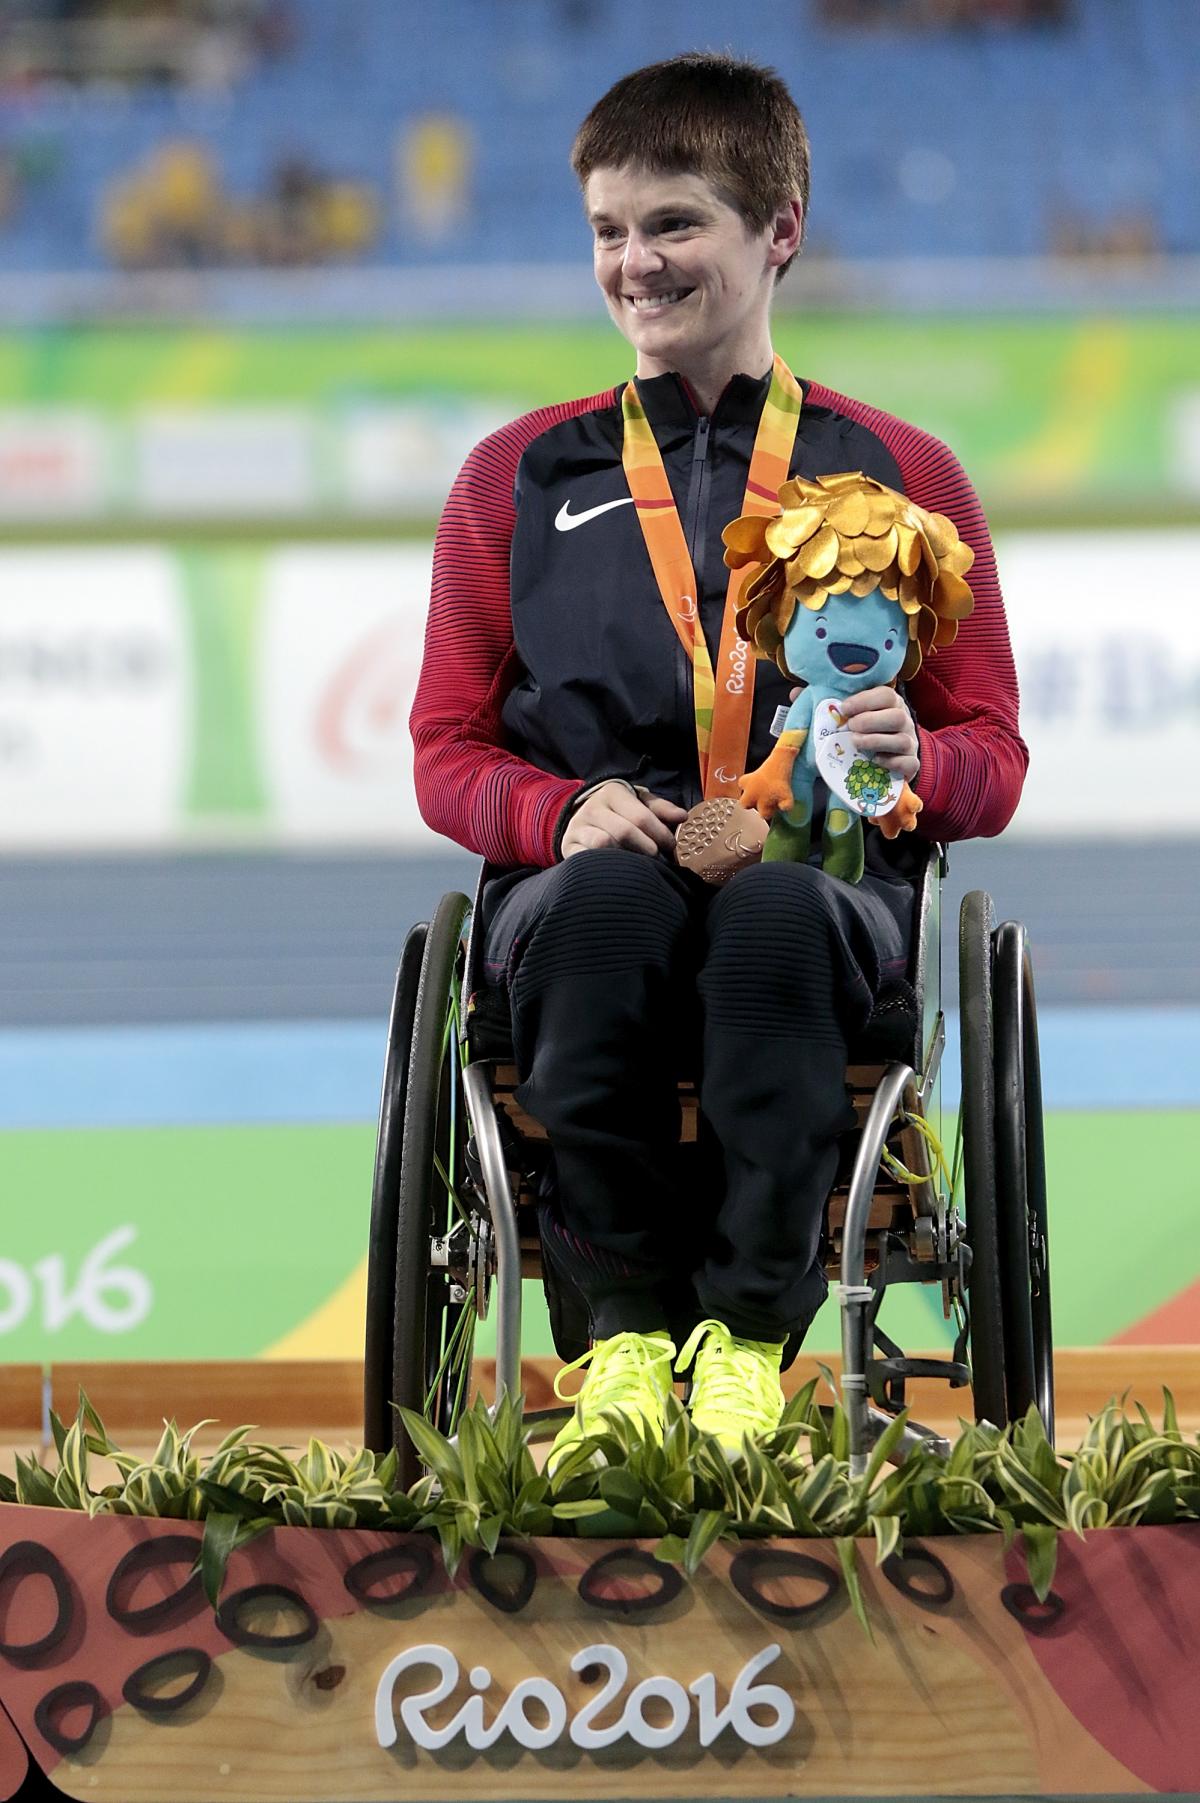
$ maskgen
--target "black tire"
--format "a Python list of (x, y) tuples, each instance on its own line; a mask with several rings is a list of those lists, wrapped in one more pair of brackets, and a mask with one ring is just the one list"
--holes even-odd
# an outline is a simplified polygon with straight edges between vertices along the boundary
[(369, 1232), (364, 1359), (364, 1445), (377, 1453), (385, 1453), (393, 1444), (391, 1397), (395, 1298), (397, 1205), (404, 1109), (419, 981), (428, 928), (425, 922), (411, 928), (401, 954), (390, 1013), (378, 1125)]
[(1004, 1427), (1008, 1419), (1005, 1371), (1005, 1342), (997, 1195), (993, 1034), (993, 905), (985, 891), (972, 891), (963, 898), (959, 926), (959, 1007), (961, 1058), (961, 1102), (966, 1231), (971, 1257), (968, 1290), (972, 1387), (976, 1419)]
[[(392, 1400), (427, 1417), (441, 1432), (451, 1433), (468, 1392), (475, 1317), (472, 1299), (454, 1301), (452, 1272), (431, 1264), (432, 1240), (445, 1238), (461, 1216), (459, 1206), (465, 1181), (466, 1109), (462, 1083), (457, 1008), (465, 958), (464, 937), (471, 910), (467, 897), (451, 893), (440, 901), (426, 937), (418, 984), (406, 1085), (397, 1188), (392, 1351)], [(405, 1488), (421, 1476), (422, 1466), (398, 1414), (392, 1409), (390, 1435), (399, 1457), (398, 1482)]]
[(1055, 1442), (1055, 1400), (1051, 1282), (1048, 1243), (1048, 1211), (1041, 1074), (1035, 991), (1030, 952), (1026, 944), (1022, 970), (1024, 1069), (1027, 1153), (1027, 1190), (1029, 1206), (1031, 1253), (1031, 1291), (1034, 1333), (1036, 1397), (1049, 1440)]
[(997, 1164), (997, 1209), (1004, 1321), (1006, 1390), (1009, 1419), (1018, 1420), (1035, 1403), (1051, 1440), (1054, 1435), (1053, 1344), (1050, 1306), (1045, 1167), (1036, 1015), (1031, 962), (1022, 925), (1006, 921), (996, 930), (993, 966), (995, 1111)]

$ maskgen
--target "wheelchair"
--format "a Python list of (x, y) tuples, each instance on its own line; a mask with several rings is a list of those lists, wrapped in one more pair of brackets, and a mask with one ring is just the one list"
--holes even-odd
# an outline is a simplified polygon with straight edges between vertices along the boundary
[[(848, 1418), (851, 1473), (864, 1471), (874, 1441), (904, 1405), (907, 1382), (932, 1376), (971, 1390), (976, 1419), (1004, 1427), (1035, 1405), (1053, 1441), (1054, 1406), (1045, 1168), (1036, 1010), (1030, 953), (1021, 924), (995, 921), (991, 897), (977, 890), (963, 899), (958, 927), (961, 1076), (958, 1148), (951, 1173), (931, 1130), (945, 1040), (941, 995), (941, 881), (948, 867), (943, 847), (931, 846), (917, 888), (907, 979), (885, 990), (851, 1052), (846, 1076), (857, 1124), (844, 1143), (825, 1221), (825, 1265), (841, 1310), (841, 1394)], [(415, 1482), (422, 1469), (393, 1402), (421, 1413), (448, 1435), (471, 1396), (475, 1326), (495, 1306), (495, 1394), (520, 1392), (521, 1278), (542, 1277), (557, 1355), (569, 1362), (588, 1348), (589, 1324), (584, 1298), (542, 1253), (541, 1211), (553, 1206), (553, 1163), (543, 1128), (519, 1107), (506, 994), (481, 982), (482, 950), (471, 930), (488, 869), (483, 867), (474, 905), (462, 894), (444, 895), (430, 922), (413, 926), (402, 948), (390, 1013), (374, 1174), (368, 1264), (364, 1400), (364, 1443), (379, 1452), (396, 1447), (401, 1484)], [(943, 1314), (957, 1329), (949, 1357), (911, 1357), (887, 1334), (878, 1317), (889, 1285), (940, 1284)], [(684, 1143), (701, 1127), (695, 1084), (679, 1085)], [(893, 1456), (942, 1440), (910, 1420)], [(554, 1431), (565, 1411), (541, 1411), (533, 1431)]]

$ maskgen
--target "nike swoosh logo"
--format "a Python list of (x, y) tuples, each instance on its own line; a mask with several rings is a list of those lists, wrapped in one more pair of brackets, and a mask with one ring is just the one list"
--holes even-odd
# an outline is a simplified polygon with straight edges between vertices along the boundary
[(625, 496), (575, 514), (569, 512), (570, 505), (569, 501), (564, 502), (555, 519), (554, 524), (557, 530), (564, 532), (572, 530), (615, 508), (633, 503), (633, 496)]

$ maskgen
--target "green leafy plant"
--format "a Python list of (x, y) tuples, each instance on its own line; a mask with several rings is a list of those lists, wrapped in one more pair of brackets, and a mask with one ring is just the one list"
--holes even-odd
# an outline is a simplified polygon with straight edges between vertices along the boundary
[[(91, 1515), (134, 1515), (204, 1522), (200, 1567), (207, 1593), (214, 1606), (232, 1550), (270, 1528), (281, 1525), (392, 1527), (402, 1529), (429, 1527), (418, 1493), (395, 1490), (396, 1453), (378, 1457), (365, 1449), (342, 1455), (314, 1439), (297, 1461), (284, 1449), (250, 1439), (247, 1425), (233, 1429), (205, 1459), (193, 1449), (194, 1437), (203, 1423), (182, 1434), (173, 1420), (166, 1422), (158, 1444), (149, 1459), (139, 1459), (115, 1446), (95, 1408), (81, 1390), (75, 1422), (68, 1428), (51, 1412), (50, 1423), (59, 1467), (52, 1471), (33, 1455), (17, 1457), (15, 1479), (0, 1479), (0, 1501), (82, 1510)], [(91, 1460), (104, 1457), (115, 1469), (116, 1477), (93, 1488)]]
[[(869, 1633), (856, 1567), (861, 1542), (872, 1541), (879, 1563), (902, 1550), (905, 1538), (992, 1532), (1024, 1542), (1030, 1582), (1043, 1601), (1052, 1585), (1059, 1536), (1110, 1526), (1200, 1520), (1200, 1441), (1182, 1435), (1170, 1391), (1164, 1391), (1163, 1424), (1115, 1399), (1091, 1421), (1078, 1450), (1068, 1455), (1051, 1447), (1035, 1409), (1006, 1431), (965, 1423), (948, 1456), (922, 1446), (891, 1466), (907, 1417), (898, 1415), (877, 1441), (863, 1477), (849, 1475), (847, 1419), (839, 1403), (819, 1404), (815, 1378), (791, 1399), (777, 1428), (732, 1457), (714, 1438), (697, 1432), (682, 1405), (670, 1397), (662, 1442), (649, 1437), (636, 1422), (614, 1417), (605, 1432), (579, 1441), (549, 1474), (537, 1468), (520, 1400), (505, 1396), (493, 1413), (478, 1398), (463, 1414), (453, 1441), (410, 1410), (399, 1411), (427, 1471), (407, 1492), (396, 1489), (396, 1455), (349, 1449), (342, 1454), (314, 1438), (301, 1454), (251, 1439), (249, 1427), (238, 1427), (204, 1458), (171, 1420), (148, 1460), (120, 1451), (85, 1394), (70, 1427), (51, 1416), (57, 1465), (18, 1457), (15, 1478), (0, 1478), (0, 1502), (204, 1521), (199, 1565), (207, 1594), (215, 1605), (231, 1552), (274, 1526), (367, 1527), (436, 1534), (451, 1573), (468, 1547), (494, 1554), (504, 1539), (561, 1534), (656, 1540), (656, 1557), (695, 1572), (715, 1542), (787, 1536), (834, 1541), (855, 1612)], [(117, 1475), (95, 1487), (92, 1460), (106, 1459)]]

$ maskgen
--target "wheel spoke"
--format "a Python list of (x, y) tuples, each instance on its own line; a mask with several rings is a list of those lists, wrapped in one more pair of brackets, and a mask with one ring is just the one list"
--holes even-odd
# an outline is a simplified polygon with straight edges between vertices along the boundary
[(960, 1105), (957, 1112), (954, 1144), (950, 1176), (950, 1193), (948, 1199), (952, 1206), (960, 1197), (963, 1174), (963, 1112), (960, 1098)]
[(468, 1293), (463, 1305), (463, 1318), (471, 1320), (470, 1338), (466, 1342), (466, 1356), (460, 1356), (458, 1363), (458, 1375), (456, 1391), (450, 1414), (451, 1422), (457, 1422), (461, 1416), (466, 1398), (466, 1390), (472, 1366), (472, 1356), (474, 1328), (474, 1293), (473, 1288)]
[(473, 1226), (470, 1210), (460, 1197), (454, 1185), (450, 1173), (436, 1152), (433, 1156), (434, 1170), (446, 1192), (447, 1199), (473, 1237), (477, 1237), (477, 1231)]
[[(455, 1368), (456, 1356), (459, 1364), (459, 1396), (462, 1388), (462, 1370), (469, 1370), (471, 1343), (473, 1336), (473, 1291), (468, 1291), (463, 1303), (459, 1305), (460, 1312), (443, 1350), (437, 1369), (430, 1382), (425, 1398), (423, 1412), (428, 1416), (432, 1415), (435, 1402), (443, 1381), (449, 1371)], [(451, 1419), (457, 1418), (458, 1406), (452, 1412)], [(467, 1356), (463, 1359), (464, 1342)]]

